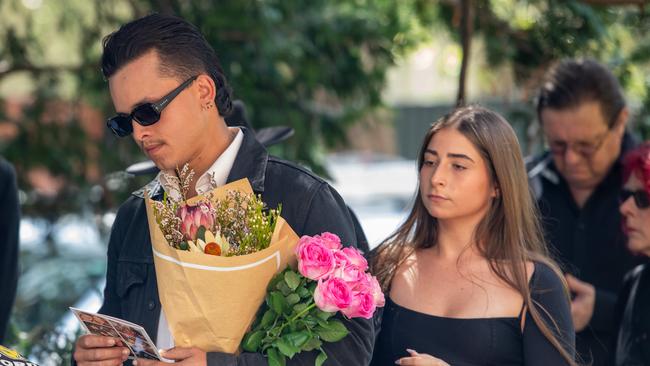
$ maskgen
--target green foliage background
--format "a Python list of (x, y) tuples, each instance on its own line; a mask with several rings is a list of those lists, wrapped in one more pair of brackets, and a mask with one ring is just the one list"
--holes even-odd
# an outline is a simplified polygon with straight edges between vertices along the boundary
[[(635, 115), (636, 129), (645, 137), (650, 136), (650, 31), (650, 9), (633, 6), (593, 6), (578, 0), (254, 0), (195, 1), (169, 0), (92, 0), (40, 1), (39, 9), (30, 9), (38, 0), (0, 0), (0, 87), (30, 90), (20, 113), (11, 110), (5, 102), (12, 97), (11, 89), (0, 103), (0, 127), (12, 127), (15, 132), (5, 139), (0, 128), (0, 153), (16, 166), (23, 195), (23, 214), (53, 223), (67, 213), (80, 213), (100, 221), (100, 215), (116, 208), (130, 192), (148, 179), (128, 179), (120, 172), (130, 164), (145, 158), (130, 139), (119, 140), (106, 133), (93, 133), (84, 110), (88, 105), (105, 117), (113, 113), (106, 84), (99, 71), (102, 37), (128, 21), (153, 11), (179, 15), (199, 26), (220, 57), (237, 98), (244, 101), (254, 128), (287, 124), (297, 131), (289, 141), (273, 148), (273, 153), (305, 164), (322, 174), (322, 156), (327, 149), (345, 144), (346, 129), (381, 106), (381, 93), (389, 66), (424, 42), (448, 32), (459, 43), (458, 16), (463, 3), (473, 7), (474, 38), (484, 40), (488, 67), (480, 72), (489, 73), (504, 65), (511, 66), (525, 107), (505, 112), (512, 123), (533, 126), (535, 118), (531, 108), (537, 82), (551, 63), (563, 57), (592, 56), (608, 64), (622, 80)], [(92, 287), (103, 275), (103, 257), (63, 254), (49, 235), (40, 250), (23, 253), (23, 277), (13, 323), (14, 327), (9, 345), (18, 345), (23, 352), (47, 354), (49, 350), (69, 358), (69, 343), (52, 336), (53, 324), (84, 290)], [(58, 195), (41, 194), (30, 186), (29, 173), (42, 167), (63, 181)], [(104, 242), (109, 228), (100, 226)], [(71, 269), (62, 274), (60, 268)]]
[[(246, 102), (247, 113), (255, 128), (287, 124), (295, 129), (295, 136), (273, 152), (286, 158), (299, 161), (322, 173), (322, 153), (325, 148), (345, 143), (345, 129), (381, 103), (380, 96), (387, 68), (393, 64), (396, 57), (417, 44), (425, 35), (416, 8), (433, 6), (434, 1), (425, 0), (387, 1), (270, 1), (236, 0), (218, 2), (204, 1), (76, 1), (43, 3), (54, 19), (49, 27), (39, 26), (37, 12), (26, 9), (18, 0), (3, 0), (3, 12), (13, 13), (22, 21), (0, 24), (0, 35), (8, 46), (0, 50), (0, 59), (9, 66), (0, 79), (15, 73), (26, 74), (34, 87), (34, 98), (20, 120), (14, 122), (20, 131), (17, 138), (5, 143), (0, 152), (16, 165), (21, 175), (21, 187), (29, 187), (24, 175), (31, 167), (46, 166), (53, 174), (63, 176), (70, 183), (52, 208), (56, 212), (69, 211), (81, 203), (68, 197), (88, 197), (84, 192), (90, 183), (105, 185), (102, 181), (88, 182), (87, 166), (97, 161), (103, 174), (118, 171), (143, 158), (129, 139), (118, 140), (107, 134), (90, 148), (77, 112), (72, 112), (57, 124), (42, 122), (49, 101), (63, 97), (74, 105), (90, 104), (106, 115), (113, 113), (106, 85), (98, 71), (102, 37), (123, 23), (154, 11), (178, 15), (197, 25), (216, 50), (237, 98)], [(65, 37), (67, 57), (58, 65), (49, 64), (45, 54), (49, 38)], [(127, 188), (113, 196), (107, 188), (106, 193), (96, 207), (103, 209), (114, 208), (122, 199)], [(31, 201), (36, 212), (43, 212), (42, 201)], [(87, 154), (89, 150), (99, 149), (96, 154)]]
[[(507, 64), (512, 67), (514, 78), (521, 91), (521, 101), (528, 104), (527, 110), (517, 109), (505, 112), (511, 123), (529, 125), (536, 120), (533, 106), (536, 89), (544, 72), (555, 62), (566, 57), (592, 57), (608, 65), (619, 78), (625, 90), (633, 113), (632, 126), (644, 139), (650, 138), (650, 76), (648, 72), (650, 57), (650, 6), (620, 5), (621, 1), (613, 1), (609, 4), (595, 6), (581, 0), (469, 0), (474, 12), (473, 21), (474, 37), (484, 40), (487, 62), (491, 70)], [(438, 7), (436, 22), (443, 23), (460, 43), (460, 33), (456, 29), (460, 1), (441, 1)]]

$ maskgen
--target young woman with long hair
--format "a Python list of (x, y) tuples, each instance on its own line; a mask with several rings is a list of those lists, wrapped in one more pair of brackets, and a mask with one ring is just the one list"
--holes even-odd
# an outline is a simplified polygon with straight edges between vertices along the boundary
[(419, 186), (412, 210), (404, 223), (371, 254), (371, 265), (388, 296), (381, 327), (371, 365), (559, 365), (574, 365), (574, 334), (569, 305), (569, 296), (564, 278), (555, 264), (549, 259), (539, 226), (536, 208), (529, 191), (525, 169), (516, 135), (510, 126), (500, 115), (485, 108), (472, 106), (458, 109), (434, 123), (425, 136), (418, 159)]

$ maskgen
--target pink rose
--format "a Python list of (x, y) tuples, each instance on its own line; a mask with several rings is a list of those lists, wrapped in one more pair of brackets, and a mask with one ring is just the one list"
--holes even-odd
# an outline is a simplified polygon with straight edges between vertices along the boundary
[(356, 266), (350, 265), (346, 265), (348, 266), (337, 267), (333, 274), (334, 277), (339, 278), (345, 281), (354, 289), (360, 281), (365, 281), (365, 272), (360, 270)]
[(195, 206), (183, 205), (177, 210), (177, 215), (182, 221), (180, 230), (186, 240), (196, 240), (196, 234), (199, 227), (202, 226), (208, 230), (211, 230), (214, 223), (214, 219), (212, 211), (212, 205), (208, 202), (201, 202)]
[(375, 277), (368, 273), (364, 273), (364, 278), (357, 282), (355, 286), (353, 286), (353, 290), (357, 292), (361, 292), (368, 293), (372, 296), (374, 302), (377, 307), (383, 307), (385, 304), (385, 297), (382, 291), (381, 287), (379, 283)]
[(342, 246), (340, 239), (338, 236), (332, 233), (328, 232), (324, 232), (321, 234), (316, 236), (316, 238), (320, 238), (322, 241), (324, 245), (331, 249), (340, 249)]
[(380, 285), (376, 277), (367, 274), (370, 278), (370, 293), (372, 296), (374, 300), (375, 305), (378, 307), (383, 307), (385, 304), (385, 297)]
[(368, 264), (366, 260), (358, 249), (350, 247), (347, 247), (340, 250), (335, 253), (336, 263), (337, 261), (337, 267), (345, 267), (349, 265), (355, 266), (357, 268), (362, 272), (368, 270)]
[(314, 280), (326, 279), (331, 274), (335, 268), (336, 262), (332, 251), (321, 242), (323, 241), (307, 236), (303, 236), (300, 240), (296, 248), (296, 254), (298, 258), (298, 271), (305, 277)]
[(353, 295), (350, 286), (343, 280), (336, 278), (331, 278), (325, 281), (319, 280), (316, 288), (314, 292), (314, 300), (317, 307), (323, 311), (330, 312), (335, 312), (347, 308), (351, 303)]
[(342, 313), (349, 318), (353, 318), (360, 317), (367, 319), (371, 319), (376, 308), (375, 302), (371, 293), (365, 292), (359, 292), (354, 294), (352, 300), (350, 304), (347, 308), (341, 310)]

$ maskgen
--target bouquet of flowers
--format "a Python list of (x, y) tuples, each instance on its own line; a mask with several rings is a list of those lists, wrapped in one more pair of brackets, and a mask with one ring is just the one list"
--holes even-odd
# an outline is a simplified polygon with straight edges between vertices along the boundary
[(280, 209), (268, 210), (260, 198), (254, 195), (249, 182), (245, 179), (217, 188), (204, 195), (188, 198), (187, 193), (194, 173), (186, 166), (173, 176), (165, 176), (169, 180), (174, 180), (180, 190), (166, 193), (162, 201), (155, 201), (149, 198), (145, 198), (159, 296), (176, 345), (184, 347), (194, 346), (206, 351), (237, 352), (242, 339), (252, 323), (265, 295), (267, 285), (275, 275), (287, 266), (295, 262), (294, 248), (299, 238), (280, 215)]
[[(155, 219), (169, 245), (177, 249), (220, 256), (235, 256), (255, 253), (270, 246), (271, 239), (281, 208), (266, 210), (264, 203), (259, 196), (234, 189), (227, 191), (225, 198), (221, 199), (215, 198), (215, 192), (208, 193), (206, 196), (195, 199), (193, 204), (188, 203), (187, 194), (194, 173), (187, 164), (175, 176), (166, 173), (162, 173), (167, 181), (178, 188), (177, 199), (165, 193), (162, 201), (152, 201)], [(211, 176), (212, 187), (217, 187), (212, 176)]]
[(327, 232), (313, 237), (303, 236), (296, 247), (298, 270), (287, 268), (273, 278), (268, 287), (265, 304), (252, 328), (245, 337), (241, 347), (248, 352), (261, 352), (267, 355), (270, 366), (284, 365), (287, 357), (291, 358), (296, 354), (303, 351), (321, 350), (316, 359), (316, 366), (322, 365), (327, 358), (322, 346), (323, 342), (338, 342), (347, 335), (348, 331), (343, 322), (332, 317), (336, 312), (340, 312), (348, 319), (358, 317), (371, 319), (377, 307), (383, 307), (385, 302), (381, 288), (375, 277), (366, 272), (368, 268), (367, 262), (358, 250), (350, 247), (342, 248), (341, 242), (338, 236)]

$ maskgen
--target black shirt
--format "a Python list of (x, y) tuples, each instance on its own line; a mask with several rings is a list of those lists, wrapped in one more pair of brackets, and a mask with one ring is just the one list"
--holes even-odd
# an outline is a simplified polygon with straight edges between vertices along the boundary
[[(567, 364), (558, 351), (544, 336), (528, 311), (523, 332), (521, 328), (521, 319), (517, 317), (485, 318), (472, 318), (468, 319), (439, 317), (410, 310), (395, 303), (388, 298), (384, 310), (380, 333), (376, 345), (371, 366), (383, 366), (394, 365), (397, 359), (408, 356), (407, 348), (436, 357), (454, 366), (503, 365), (563, 365)], [(560, 329), (560, 338), (568, 351), (572, 352), (574, 341), (574, 334), (568, 301), (560, 280), (550, 268), (544, 264), (536, 263), (534, 272), (530, 280), (531, 298), (544, 309), (540, 314), (550, 314)], [(542, 315), (547, 324), (553, 324), (547, 316)]]
[(15, 298), (18, 276), (18, 269), (19, 227), (20, 215), (16, 177), (15, 173), (12, 166), (7, 161), (0, 157), (0, 345), (8, 328), (9, 320), (11, 311)]
[(650, 365), (650, 268), (647, 264), (638, 266), (626, 275), (623, 288), (619, 296), (619, 302), (617, 308), (617, 316), (619, 320), (620, 327), (617, 339), (615, 361), (615, 366), (633, 366)]
[[(639, 262), (626, 250), (626, 238), (622, 230), (619, 208), (619, 194), (623, 183), (621, 158), (617, 159), (607, 175), (588, 199), (581, 209), (577, 206), (570, 192), (568, 184), (556, 169), (549, 154), (546, 153), (529, 165), (529, 176), (532, 186), (538, 197), (545, 237), (551, 252), (564, 270), (595, 286), (596, 290), (596, 302), (592, 320), (586, 329), (576, 335), (576, 346), (583, 362), (588, 363), (593, 360), (593, 366), (606, 365), (611, 353), (616, 328), (614, 315), (617, 298), (625, 273)], [(622, 140), (621, 157), (635, 146), (633, 139), (627, 132)]]

